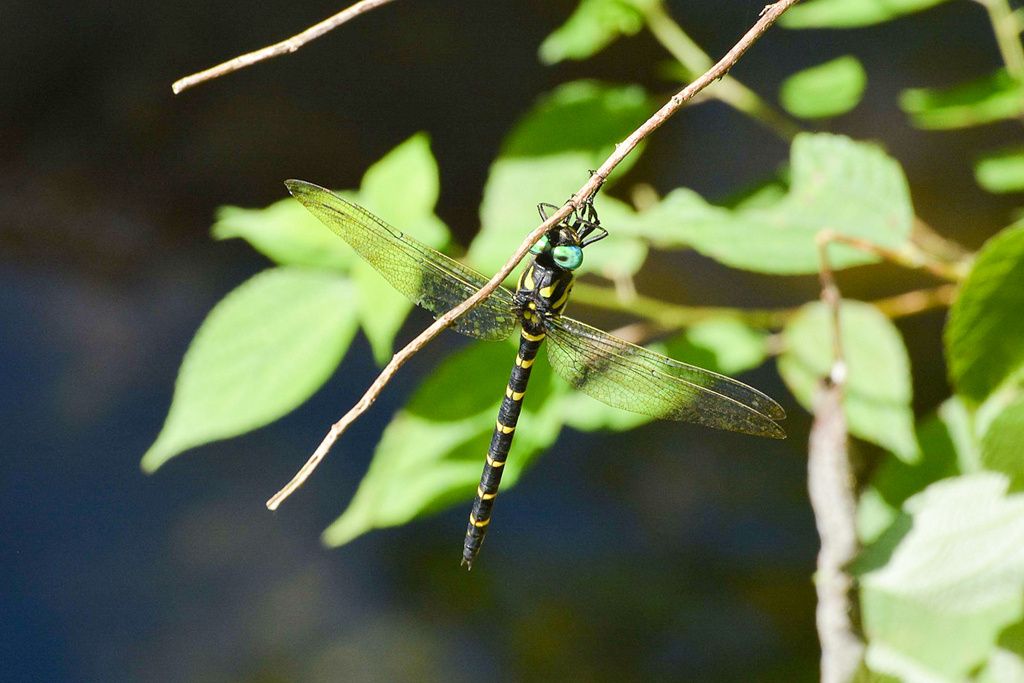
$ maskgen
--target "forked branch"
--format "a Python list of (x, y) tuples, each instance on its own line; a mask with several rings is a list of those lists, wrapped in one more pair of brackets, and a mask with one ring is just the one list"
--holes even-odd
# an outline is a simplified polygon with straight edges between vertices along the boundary
[(571, 200), (529, 234), (501, 269), (490, 279), (486, 285), (465, 301), (439, 318), (395, 355), (352, 409), (332, 426), (314, 453), (288, 484), (267, 501), (267, 507), (273, 510), (304, 483), (348, 426), (372, 405), (384, 387), (403, 364), (456, 319), (494, 291), (519, 263), (536, 241), (550, 228), (566, 217), (583, 201), (592, 196), (616, 166), (644, 139), (653, 133), (688, 101), (716, 80), (726, 75), (743, 55), (777, 20), (781, 15), (800, 0), (780, 0), (763, 8), (757, 21), (731, 49), (711, 68), (680, 91), (621, 143), (581, 188), (573, 196)]

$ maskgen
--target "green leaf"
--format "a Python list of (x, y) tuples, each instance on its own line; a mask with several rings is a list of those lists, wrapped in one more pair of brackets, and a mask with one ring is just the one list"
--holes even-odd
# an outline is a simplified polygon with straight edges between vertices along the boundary
[(901, 507), (908, 498), (935, 482), (962, 473), (957, 464), (960, 460), (957, 419), (960, 411), (948, 409), (962, 405), (956, 398), (950, 398), (936, 414), (917, 425), (916, 433), (921, 452), (920, 461), (911, 465), (895, 458), (884, 458), (860, 497), (857, 513), (858, 535), (862, 543), (866, 545), (875, 541), (898, 518)]
[[(736, 374), (758, 366), (766, 359), (766, 333), (750, 327), (733, 318), (720, 318), (699, 323), (659, 344), (647, 345), (651, 349), (681, 361), (723, 374)], [(566, 424), (581, 431), (609, 430), (626, 431), (651, 421), (650, 417), (617, 409), (599, 402), (579, 392), (569, 391), (566, 384), (566, 394), (560, 409), (566, 416)]]
[(987, 470), (1004, 473), (1009, 479), (1013, 491), (1024, 490), (1024, 396), (1019, 396), (1003, 409), (988, 427), (982, 439), (981, 450), (981, 463)]
[(794, 29), (811, 28), (852, 28), (886, 22), (904, 15), (924, 10), (941, 3), (946, 0), (810, 0), (793, 7), (781, 17), (780, 22), (785, 27)]
[(553, 64), (567, 59), (582, 60), (595, 54), (621, 36), (632, 36), (641, 30), (645, 24), (644, 9), (658, 0), (581, 0), (580, 4), (566, 22), (547, 37), (539, 48), (540, 60), (546, 64)]
[(1002, 68), (989, 75), (973, 81), (948, 88), (936, 89), (928, 88), (910, 89), (903, 92), (900, 98), (900, 106), (910, 117), (914, 126), (926, 129), (952, 129), (982, 125), (1002, 120), (1018, 118), (1024, 111), (1024, 84), (1016, 80)]
[(858, 559), (855, 569), (860, 576), (862, 622), (868, 639), (867, 661), (873, 670), (897, 676), (904, 680), (963, 680), (990, 657), (1001, 629), (1021, 619), (1024, 584), (1024, 495), (1008, 495), (1006, 477), (989, 472), (939, 481), (905, 502), (900, 520)]
[(1004, 230), (986, 242), (980, 251), (951, 310), (945, 332), (946, 354), (952, 380), (959, 393), (980, 402), (1024, 365), (1024, 261), (1024, 224), (1018, 224)]
[[(365, 172), (356, 201), (402, 232), (407, 232), (423, 243), (442, 250), (450, 240), (449, 228), (433, 213), (439, 194), (439, 169), (430, 149), (428, 135), (419, 133), (394, 148)], [(394, 340), (413, 305), (370, 266), (361, 260), (352, 268), (352, 278), (359, 292), (357, 308), (360, 325), (369, 342), (377, 363), (383, 365), (392, 356)]]
[[(710, 205), (691, 190), (679, 189), (667, 195), (659, 205), (643, 213), (634, 233), (662, 248), (691, 247), (731, 267), (776, 274), (816, 273), (820, 269), (815, 236), (825, 228), (892, 249), (902, 247), (909, 235), (914, 214), (906, 180), (898, 163), (875, 146), (828, 134), (799, 134), (794, 141), (791, 153), (791, 185), (788, 193), (775, 203), (760, 202), (732, 210)], [(841, 244), (829, 247), (830, 264), (837, 269), (877, 261), (877, 257)]]
[(974, 164), (975, 177), (979, 185), (986, 190), (993, 193), (1007, 193), (1024, 191), (1024, 147), (1017, 146), (985, 154)]
[(1004, 630), (998, 640), (998, 647), (992, 651), (988, 662), (977, 678), (980, 683), (1019, 683), (1024, 680), (1024, 622), (1019, 622)]
[(180, 452), (205, 443), (245, 433), (278, 419), (305, 401), (327, 380), (345, 353), (355, 332), (351, 287), (342, 277), (331, 272), (296, 268), (274, 268), (258, 274), (234, 290), (213, 309), (199, 329), (182, 361), (169, 414), (158, 438), (142, 459), (142, 468), (149, 473)]
[[(498, 159), (492, 164), (481, 204), (481, 230), (470, 247), (467, 260), (484, 273), (492, 273), (499, 269), (530, 230), (540, 224), (535, 205), (542, 201), (560, 205), (586, 181), (588, 170), (597, 168), (620, 141), (649, 115), (650, 103), (645, 92), (637, 86), (611, 86), (588, 81), (566, 83), (543, 98), (515, 127), (506, 140)], [(613, 230), (612, 236), (595, 248), (599, 251), (617, 253), (621, 249), (631, 254), (629, 261), (635, 264), (646, 251), (634, 239)], [(592, 271), (601, 259), (598, 255), (587, 253), (581, 272)], [(638, 159), (637, 149), (618, 168), (613, 179)], [(607, 198), (601, 194), (597, 205), (603, 216)]]
[(417, 133), (391, 150), (364, 173), (358, 197), (365, 207), (379, 214), (401, 230), (405, 230), (424, 221), (424, 228), (416, 237), (433, 245), (444, 245), (450, 237), (447, 228), (433, 214), (439, 194), (440, 183), (438, 166), (430, 148), (429, 136), (424, 133)]
[[(478, 482), (504, 390), (505, 373), (498, 368), (511, 368), (516, 354), (511, 344), (476, 344), (451, 356), (423, 382), (406, 407), (397, 414), (385, 430), (368, 471), (346, 511), (324, 532), (323, 541), (331, 547), (341, 546), (372, 529), (399, 525), (462, 501), (471, 502)], [(503, 494), (514, 485), (526, 466), (557, 438), (562, 422), (548, 368), (539, 361), (534, 368), (502, 484)]]
[(342, 240), (325, 228), (322, 224), (294, 199), (288, 197), (262, 209), (248, 209), (232, 206), (218, 208), (216, 221), (211, 229), (215, 239), (243, 238), (257, 250), (279, 264), (328, 268), (341, 271), (346, 270), (355, 260), (355, 254)]
[[(854, 435), (888, 449), (906, 462), (916, 461), (918, 454), (911, 403), (912, 389), (908, 355), (898, 330), (882, 313), (868, 303), (847, 300), (842, 303), (841, 312), (842, 345), (848, 370), (844, 401), (844, 407), (850, 431)], [(828, 308), (820, 303), (804, 305), (783, 331), (785, 350), (778, 360), (779, 372), (796, 398), (809, 411), (821, 379), (827, 375), (833, 361), (831, 317)]]
[(780, 102), (787, 111), (795, 116), (808, 119), (832, 117), (848, 112), (859, 103), (866, 87), (867, 81), (866, 73), (857, 57), (846, 55), (801, 71), (787, 78), (782, 84), (780, 90)]

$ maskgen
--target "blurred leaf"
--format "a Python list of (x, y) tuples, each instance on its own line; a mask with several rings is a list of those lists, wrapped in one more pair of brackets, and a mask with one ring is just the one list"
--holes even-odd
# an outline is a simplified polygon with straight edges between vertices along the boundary
[(684, 332), (665, 341), (666, 353), (672, 357), (723, 374), (735, 374), (757, 367), (763, 363), (767, 356), (766, 340), (768, 335), (764, 332), (751, 327), (737, 319), (723, 317), (702, 322), (690, 327)]
[(347, 349), (355, 332), (351, 286), (340, 276), (331, 272), (294, 268), (274, 268), (258, 274), (234, 290), (213, 309), (199, 329), (182, 361), (169, 414), (158, 438), (142, 459), (142, 469), (151, 473), (169, 459), (189, 448), (250, 431), (285, 415), (310, 397), (334, 371)]
[(660, 0), (582, 0), (566, 22), (547, 37), (539, 48), (540, 60), (546, 64), (553, 64), (567, 59), (582, 60), (594, 55), (620, 36), (632, 36), (644, 28), (644, 8)]
[[(900, 334), (890, 320), (870, 304), (847, 300), (842, 303), (841, 314), (842, 343), (848, 370), (844, 405), (850, 432), (856, 436), (886, 448), (908, 463), (917, 460), (918, 448), (914, 433), (913, 413), (910, 406), (912, 390), (909, 359)], [(808, 410), (812, 410), (814, 395), (820, 379), (827, 375), (833, 362), (831, 316), (827, 307), (820, 303), (804, 305), (784, 330), (785, 350), (778, 360), (779, 372), (798, 401)]]
[(383, 215), (402, 231), (423, 221), (424, 225), (416, 238), (433, 245), (444, 245), (449, 237), (446, 226), (432, 214), (439, 195), (439, 170), (430, 148), (429, 136), (424, 133), (417, 133), (394, 148), (368, 169), (363, 176), (359, 193), (360, 202), (372, 211)]
[[(451, 356), (422, 383), (406, 407), (395, 416), (384, 432), (369, 469), (345, 512), (324, 532), (323, 541), (333, 548), (344, 544), (372, 529), (399, 525), (459, 502), (471, 502), (481, 473), (503, 392), (505, 368), (510, 372), (516, 353), (509, 343), (475, 344)], [(503, 493), (513, 486), (526, 466), (556, 439), (562, 424), (548, 368), (539, 361), (534, 368), (502, 484)]]
[(989, 426), (982, 439), (981, 450), (981, 462), (986, 469), (1003, 473), (1009, 478), (1011, 489), (1015, 491), (1024, 490), (1024, 396), (1018, 396), (1017, 399), (1004, 408)]
[(864, 630), (869, 639), (867, 661), (873, 670), (899, 676), (903, 680), (962, 680), (987, 660), (1002, 629), (1021, 618), (1024, 583), (1024, 495), (1006, 495), (1007, 481), (1001, 474), (983, 473), (939, 481), (905, 502), (901, 516), (902, 520), (863, 553), (855, 568), (859, 576)]
[(1018, 146), (984, 154), (976, 163), (974, 171), (977, 182), (983, 188), (992, 193), (1006, 193), (1024, 191), (1024, 147)]
[(1024, 680), (1024, 622), (1019, 622), (1004, 630), (1000, 635), (998, 641), (998, 646), (991, 654), (988, 662), (977, 678), (978, 683), (1019, 683)]
[[(650, 114), (650, 103), (644, 90), (636, 86), (610, 86), (588, 81), (579, 81), (563, 85), (541, 99), (515, 127), (505, 141), (501, 153), (491, 167), (481, 206), (481, 230), (469, 249), (468, 260), (483, 273), (492, 273), (500, 268), (529, 231), (540, 223), (535, 204), (542, 201), (560, 205), (586, 181), (588, 170), (598, 168), (613, 148)], [(617, 253), (619, 248), (628, 248), (638, 255), (643, 246), (629, 247), (632, 238), (613, 232), (613, 236), (595, 248), (599, 251)], [(635, 163), (641, 150), (637, 149), (612, 174), (613, 179)], [(580, 272), (592, 271), (599, 258), (588, 253)], [(609, 203), (603, 195), (598, 200), (599, 211)]]
[(958, 470), (964, 474), (973, 473), (982, 469), (981, 465), (980, 444), (975, 434), (974, 421), (974, 416), (960, 396), (954, 396), (942, 403), (937, 412), (945, 427), (955, 450)]
[(347, 245), (328, 230), (293, 198), (287, 198), (274, 203), (263, 209), (248, 209), (232, 206), (219, 207), (212, 231), (214, 239), (243, 238), (258, 251), (279, 264), (330, 268), (337, 270), (346, 270), (356, 259), (354, 252)]
[[(947, 424), (946, 420), (951, 414), (955, 417), (959, 412), (940, 409), (937, 414), (925, 419), (917, 427), (916, 433), (922, 455), (918, 463), (910, 464), (894, 458), (886, 458), (881, 462), (861, 496), (857, 513), (858, 536), (864, 545), (874, 542), (897, 518), (904, 502), (910, 497), (935, 482), (961, 473), (958, 465), (959, 457), (956, 432), (959, 426)], [(960, 403), (954, 397), (946, 401), (944, 407)]]
[[(696, 325), (662, 343), (647, 345), (651, 349), (681, 361), (723, 374), (735, 374), (759, 366), (766, 357), (766, 334), (732, 318), (713, 319)], [(651, 417), (617, 409), (599, 402), (579, 392), (569, 391), (567, 386), (561, 410), (564, 414), (567, 425), (581, 431), (611, 430), (626, 431), (651, 421)]]
[(639, 271), (646, 259), (649, 251), (646, 242), (630, 235), (629, 223), (644, 219), (628, 205), (602, 192), (596, 203), (602, 224), (609, 229), (609, 236), (595, 245), (585, 250), (583, 265), (577, 270), (575, 274), (595, 273), (612, 280), (622, 277), (630, 277)]
[(780, 102), (787, 111), (795, 116), (809, 119), (830, 117), (842, 114), (854, 108), (860, 101), (867, 83), (867, 75), (858, 59), (854, 56), (846, 55), (801, 71), (787, 78), (782, 84), (780, 90)]
[(884, 22), (940, 4), (946, 0), (810, 0), (793, 7), (781, 17), (780, 22), (783, 26), (794, 29), (809, 28), (847, 28), (865, 26)]
[[(642, 213), (634, 229), (661, 249), (691, 246), (706, 255), (732, 267), (777, 274), (817, 273), (819, 266), (815, 236), (825, 228), (890, 248), (899, 248), (908, 238), (914, 213), (906, 180), (898, 163), (875, 146), (830, 134), (798, 134), (791, 150), (791, 186), (788, 194), (773, 204), (759, 202), (733, 211), (712, 205), (690, 190), (678, 189), (668, 194), (658, 206)], [(833, 268), (843, 268), (877, 261), (877, 257), (843, 245), (830, 245), (829, 254)]]
[(790, 181), (788, 169), (775, 176), (771, 176), (728, 197), (722, 202), (722, 206), (734, 210), (764, 208), (773, 206), (785, 197), (788, 192)]
[(910, 117), (914, 126), (927, 129), (951, 129), (982, 125), (1001, 120), (1017, 118), (1024, 112), (1024, 85), (1008, 74), (1003, 68), (993, 73), (977, 80), (943, 89), (922, 88), (905, 90), (900, 96), (900, 106)]
[(384, 365), (390, 360), (394, 349), (394, 340), (414, 304), (396, 290), (370, 265), (361, 260), (353, 265), (351, 272), (351, 278), (359, 294), (354, 301), (356, 313), (360, 326), (370, 344), (374, 359), (378, 365)]
[(1024, 224), (1018, 224), (1005, 229), (987, 241), (980, 251), (951, 310), (945, 332), (946, 355), (951, 377), (959, 393), (980, 402), (1024, 365), (1024, 262)]
[[(357, 201), (400, 231), (408, 233), (421, 242), (438, 249), (442, 249), (449, 243), (450, 235), (446, 225), (433, 213), (439, 193), (439, 169), (430, 149), (428, 135), (419, 133), (397, 146), (367, 170), (363, 177)], [(352, 278), (359, 291), (357, 310), (362, 330), (369, 340), (376, 362), (382, 365), (390, 359), (395, 337), (412, 307), (412, 303), (396, 290), (367, 263), (361, 260), (352, 268)]]

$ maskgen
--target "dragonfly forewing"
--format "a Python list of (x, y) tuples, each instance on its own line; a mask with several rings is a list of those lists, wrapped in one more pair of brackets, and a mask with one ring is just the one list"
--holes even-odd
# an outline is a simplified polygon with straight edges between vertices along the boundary
[(552, 321), (548, 329), (548, 355), (555, 370), (575, 388), (611, 406), (663, 419), (680, 420), (715, 428), (774, 438), (785, 438), (785, 433), (775, 420), (785, 418), (784, 409), (766, 395), (740, 382), (706, 370), (679, 362), (601, 331), (570, 318), (561, 317)]
[[(364, 209), (347, 201), (326, 189), (304, 181), (288, 180), (286, 185), (290, 193), (323, 223), (343, 239), (396, 289), (416, 304), (438, 317), (463, 302), (487, 283), (488, 278), (392, 227)], [(510, 336), (518, 323), (511, 292), (500, 286), (496, 291), (458, 319), (451, 327), (462, 334), (483, 340), (500, 340)]]

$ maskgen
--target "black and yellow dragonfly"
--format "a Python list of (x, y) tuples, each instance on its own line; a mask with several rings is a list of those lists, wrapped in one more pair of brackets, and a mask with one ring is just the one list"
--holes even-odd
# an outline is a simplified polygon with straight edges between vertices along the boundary
[[(453, 328), (467, 336), (487, 340), (503, 340), (520, 327), (519, 349), (499, 412), (465, 535), (462, 564), (470, 569), (483, 542), (535, 359), (545, 338), (549, 338), (548, 355), (551, 365), (571, 386), (613, 407), (665, 419), (686, 421), (710, 427), (774, 438), (786, 438), (776, 421), (785, 418), (784, 410), (768, 396), (736, 380), (664, 356), (562, 315), (571, 293), (575, 271), (583, 262), (583, 248), (607, 235), (589, 201), (549, 231), (532, 248), (533, 259), (520, 276), (516, 292), (500, 287), (454, 322)], [(321, 187), (302, 181), (290, 180), (285, 183), (291, 194), (374, 267), (390, 284), (416, 304), (439, 317), (485, 286), (488, 278), (391, 227), (376, 216)], [(549, 205), (538, 206), (543, 219)]]

